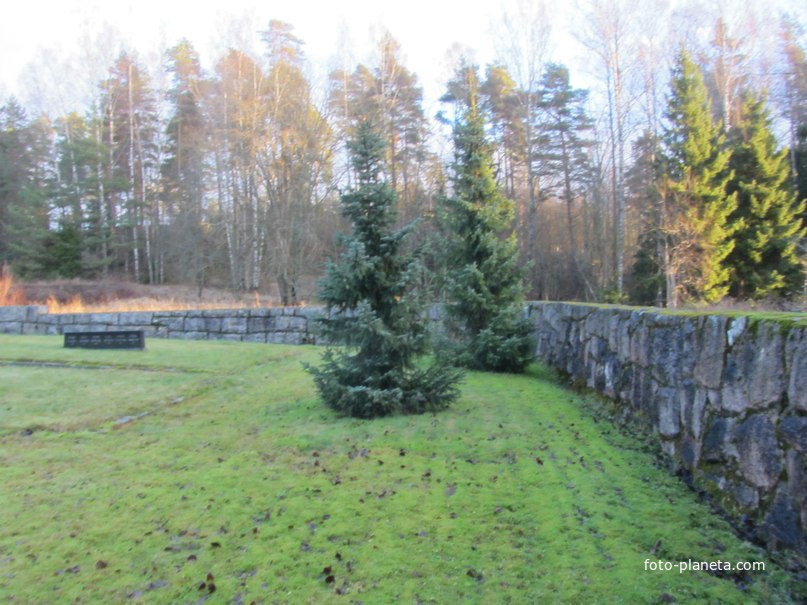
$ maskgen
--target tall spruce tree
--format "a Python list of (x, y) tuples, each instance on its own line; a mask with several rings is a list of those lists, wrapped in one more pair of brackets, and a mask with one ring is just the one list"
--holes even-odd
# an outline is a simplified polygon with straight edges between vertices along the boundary
[(503, 195), (495, 181), (491, 147), (485, 139), (484, 120), (477, 102), (478, 83), (475, 68), (465, 68), (468, 94), (464, 115), (454, 128), (455, 161), (454, 166), (454, 196), (444, 199), (449, 270), (446, 286), (448, 296), (446, 329), (451, 341), (447, 346), (459, 364), (474, 369), (507, 372), (522, 372), (532, 359), (531, 325), (522, 317), (523, 289), (523, 272), (518, 263), (518, 248), (515, 234), (503, 236), (511, 227), (514, 216), (514, 203)]
[(422, 272), (420, 261), (414, 254), (404, 253), (403, 246), (411, 227), (395, 231), (397, 196), (382, 176), (385, 141), (366, 121), (358, 126), (356, 135), (349, 145), (357, 180), (357, 189), (342, 196), (342, 212), (353, 224), (353, 232), (345, 241), (345, 250), (337, 263), (330, 265), (326, 276), (320, 285), (320, 296), (325, 304), (327, 316), (319, 320), (322, 335), (330, 345), (319, 367), (307, 366), (326, 404), (338, 411), (354, 417), (369, 418), (398, 413), (418, 413), (443, 409), (458, 395), (457, 384), (461, 376), (459, 371), (441, 362), (430, 364), (416, 363), (418, 357), (426, 352), (429, 342), (425, 309), (415, 286)]
[(793, 188), (787, 149), (777, 151), (777, 144), (771, 129), (768, 113), (762, 100), (748, 94), (742, 105), (738, 124), (733, 128), (730, 137), (732, 178), (728, 184), (728, 190), (738, 195), (738, 206), (731, 219), (739, 226), (735, 236), (735, 247), (727, 259), (733, 270), (731, 289), (733, 295), (742, 298), (757, 299), (772, 296), (787, 296), (800, 292), (804, 282), (804, 269), (796, 247), (805, 236), (805, 229), (800, 219), (805, 207), (804, 200), (799, 201)]
[(677, 306), (679, 295), (692, 302), (716, 302), (728, 294), (731, 271), (726, 261), (735, 244), (733, 235), (739, 225), (729, 223), (729, 217), (737, 208), (736, 194), (727, 194), (726, 187), (731, 174), (728, 165), (730, 152), (725, 148), (720, 125), (713, 120), (708, 94), (701, 72), (686, 52), (682, 51), (674, 68), (666, 118), (669, 124), (664, 133), (664, 161), (667, 177), (664, 187), (666, 198), (665, 232), (668, 239), (667, 286), (668, 306)]

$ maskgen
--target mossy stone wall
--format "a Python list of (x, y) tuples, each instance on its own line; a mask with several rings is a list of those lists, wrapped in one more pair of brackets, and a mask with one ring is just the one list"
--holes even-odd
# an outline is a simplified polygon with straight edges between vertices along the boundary
[(560, 303), (529, 303), (527, 310), (535, 326), (536, 357), (567, 374), (571, 379), (620, 403), (623, 414), (640, 420), (654, 432), (676, 469), (713, 497), (718, 504), (771, 549), (792, 549), (807, 553), (807, 328), (794, 322), (713, 315), (682, 315), (627, 308)]

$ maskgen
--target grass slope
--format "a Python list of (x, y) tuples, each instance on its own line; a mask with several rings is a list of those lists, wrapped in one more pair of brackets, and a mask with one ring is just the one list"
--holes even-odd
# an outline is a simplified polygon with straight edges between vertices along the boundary
[[(463, 603), (528, 603), (787, 602), (796, 584), (756, 549), (740, 541), (685, 488), (656, 465), (645, 447), (595, 418), (592, 401), (561, 388), (547, 371), (534, 367), (528, 376), (468, 374), (460, 401), (445, 414), (366, 421), (338, 418), (321, 404), (300, 362), (317, 360), (317, 348), (150, 340), (146, 352), (64, 350), (58, 337), (0, 337), (0, 601), (20, 603)], [(702, 572), (644, 571), (646, 560), (766, 561), (767, 571), (722, 578)]]

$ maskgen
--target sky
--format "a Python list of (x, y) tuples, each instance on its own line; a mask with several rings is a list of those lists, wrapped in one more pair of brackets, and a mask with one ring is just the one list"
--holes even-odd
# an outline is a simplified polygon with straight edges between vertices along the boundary
[(454, 43), (475, 49), (482, 65), (493, 59), (491, 27), (500, 17), (502, 4), (488, 3), (471, 11), (467, 0), (408, 0), (401, 2), (350, 0), (331, 1), (313, 0), (226, 0), (222, 2), (155, 0), (90, 2), (79, 0), (13, 0), (4, 6), (0, 27), (0, 99), (12, 94), (25, 98), (26, 88), (21, 76), (41, 48), (52, 50), (55, 57), (65, 57), (74, 52), (81, 37), (87, 33), (101, 31), (107, 23), (119, 31), (123, 42), (147, 61), (182, 38), (188, 38), (202, 54), (204, 63), (209, 66), (232, 28), (232, 17), (252, 16), (252, 22), (263, 29), (272, 18), (293, 24), (295, 34), (305, 42), (305, 51), (312, 64), (321, 70), (338, 63), (338, 55), (345, 39), (353, 62), (370, 62), (375, 42), (386, 27), (401, 44), (406, 66), (419, 75), (428, 97), (437, 95), (445, 82), (448, 48)]
[[(372, 65), (375, 44), (386, 29), (401, 43), (404, 64), (418, 76), (425, 93), (427, 113), (433, 114), (450, 72), (447, 50), (453, 45), (474, 49), (476, 62), (484, 66), (498, 57), (495, 40), (502, 40), (496, 32), (505, 11), (513, 13), (530, 0), (504, 0), (474, 4), (469, 0), (215, 0), (105, 0), (7, 0), (0, 14), (0, 100), (15, 94), (25, 103), (32, 92), (23, 75), (32, 62), (51, 66), (58, 75), (59, 62), (79, 52), (81, 39), (111, 27), (117, 41), (134, 50), (151, 71), (159, 56), (183, 37), (189, 39), (202, 54), (203, 64), (209, 69), (232, 37), (234, 19), (249, 15), (252, 20), (240, 29), (257, 40), (257, 30), (265, 28), (271, 18), (293, 24), (295, 34), (305, 42), (305, 51), (315, 71), (314, 77), (323, 77), (330, 68), (339, 66), (340, 49), (348, 49), (348, 66), (351, 70), (359, 62)], [(588, 68), (582, 49), (570, 32), (579, 25), (569, 2), (546, 2), (551, 7), (553, 28), (551, 57), (570, 66), (573, 85), (588, 87), (585, 74)], [(719, 5), (730, 15), (747, 1), (782, 7), (800, 16), (801, 23), (807, 25), (807, 0), (671, 0), (702, 5), (704, 20)], [(68, 97), (72, 87), (91, 80), (81, 73), (65, 78)], [(40, 60), (44, 48), (51, 52), (47, 61)], [(578, 5), (587, 0), (575, 0)]]

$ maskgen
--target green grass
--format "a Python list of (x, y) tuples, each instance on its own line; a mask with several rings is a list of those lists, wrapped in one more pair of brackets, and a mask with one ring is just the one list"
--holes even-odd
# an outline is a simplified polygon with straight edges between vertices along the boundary
[(689, 317), (699, 317), (713, 315), (734, 318), (745, 317), (751, 320), (776, 322), (787, 328), (798, 326), (804, 326), (807, 322), (807, 312), (737, 310), (724, 310), (716, 309), (706, 306), (699, 308), (672, 309), (659, 307), (625, 305), (621, 304), (590, 303), (579, 302), (565, 302), (564, 304), (592, 307), (611, 308), (632, 311), (642, 311), (666, 315), (673, 315)]
[[(737, 539), (726, 525), (656, 463), (648, 448), (597, 418), (595, 401), (563, 389), (548, 371), (534, 366), (526, 377), (469, 373), (460, 400), (444, 414), (362, 421), (340, 418), (322, 405), (300, 362), (317, 360), (318, 348), (148, 340), (146, 352), (62, 350), (59, 337), (0, 337), (0, 603), (195, 603), (207, 596), (210, 603), (656, 603), (673, 598), (680, 603), (788, 602), (797, 584), (754, 547)], [(748, 572), (743, 583), (700, 572), (645, 572), (645, 560), (765, 561), (767, 572)]]

